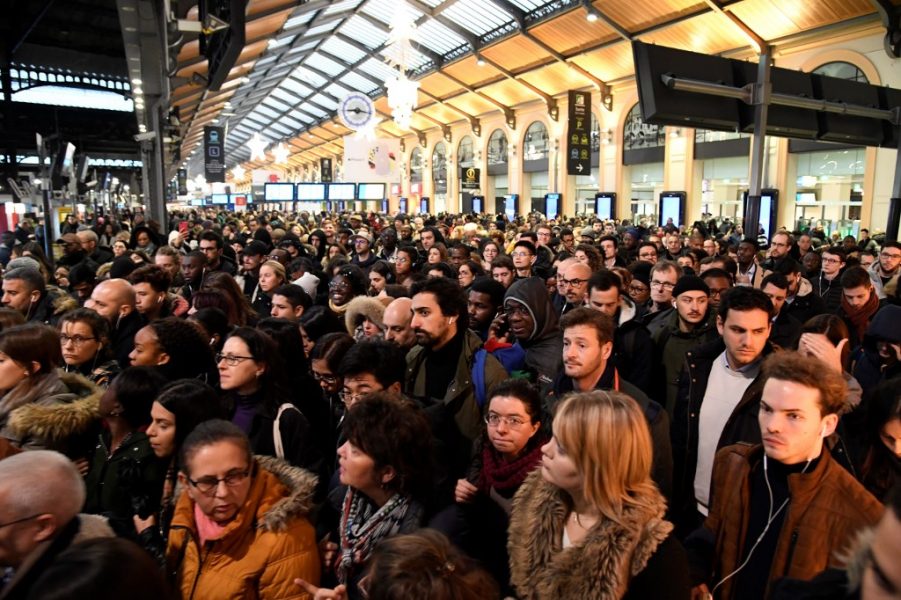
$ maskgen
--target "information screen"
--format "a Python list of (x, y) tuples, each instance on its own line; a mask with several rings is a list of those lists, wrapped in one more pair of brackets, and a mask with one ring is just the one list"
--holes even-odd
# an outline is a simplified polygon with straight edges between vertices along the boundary
[(385, 183), (360, 183), (358, 186), (358, 198), (361, 200), (381, 200), (385, 198)]
[(264, 188), (264, 202), (295, 201), (295, 187), (293, 183), (265, 183)]
[(327, 190), (329, 200), (354, 200), (355, 197), (356, 185), (352, 183), (329, 183)]
[(299, 183), (297, 186), (297, 201), (321, 201), (325, 199), (325, 184), (319, 183)]
[(518, 207), (519, 199), (519, 194), (511, 194), (504, 197), (504, 210), (505, 214), (510, 221), (514, 220), (518, 213), (519, 205)]
[(682, 226), (682, 212), (685, 194), (680, 191), (675, 193), (662, 193), (660, 196), (660, 226), (665, 226), (672, 218), (672, 223), (677, 227)]
[(217, 205), (225, 205), (229, 204), (229, 194), (212, 194), (212, 204)]
[(407, 213), (408, 209), (408, 200), (406, 197), (403, 197), (399, 198), (399, 212), (402, 213)]
[(423, 214), (428, 214), (429, 212), (429, 198), (427, 197), (423, 197), (420, 201), (420, 213)]
[(482, 213), (484, 209), (484, 197), (480, 196), (472, 196), (472, 212), (478, 214)]
[(557, 193), (545, 194), (545, 214), (548, 219), (553, 219), (560, 213), (561, 194)]
[(601, 193), (595, 195), (595, 212), (598, 218), (605, 220), (609, 220), (614, 218), (613, 213), (613, 208), (615, 201), (616, 194), (614, 193), (599, 194)]

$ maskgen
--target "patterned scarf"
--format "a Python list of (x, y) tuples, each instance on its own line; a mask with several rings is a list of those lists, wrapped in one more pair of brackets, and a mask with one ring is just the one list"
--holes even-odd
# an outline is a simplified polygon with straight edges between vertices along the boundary
[(862, 343), (872, 317), (879, 310), (879, 299), (874, 290), (871, 290), (867, 302), (863, 305), (856, 308), (851, 306), (843, 294), (841, 300), (841, 307), (856, 330), (857, 340), (851, 340), (851, 345), (855, 346)]
[(530, 472), (540, 463), (542, 455), (541, 451), (542, 443), (535, 444), (532, 450), (510, 462), (504, 462), (489, 442), (485, 442), (482, 449), (482, 467), (477, 486), (482, 492), (488, 493), (491, 488), (501, 491), (512, 489), (519, 487)]
[(390, 498), (386, 504), (374, 511), (375, 507), (365, 495), (352, 487), (348, 487), (343, 504), (340, 526), (340, 555), (336, 570), (340, 583), (346, 583), (353, 566), (364, 564), (369, 558), (376, 545), (384, 539), (399, 532), (402, 523), (411, 503), (410, 497), (396, 494)]

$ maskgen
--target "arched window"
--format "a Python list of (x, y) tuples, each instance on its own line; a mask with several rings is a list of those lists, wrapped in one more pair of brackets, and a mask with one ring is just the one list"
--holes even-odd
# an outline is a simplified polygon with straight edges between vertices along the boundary
[(458, 165), (462, 168), (474, 166), (474, 142), (472, 136), (466, 135), (461, 140), (458, 147), (457, 158)]
[(435, 194), (445, 194), (447, 191), (447, 148), (445, 142), (438, 142), (433, 151), (431, 159), (432, 163), (432, 172)]
[(421, 147), (416, 146), (411, 153), (410, 164), (410, 177), (411, 183), (418, 183), (422, 182), (422, 167), (423, 155)]
[[(593, 154), (599, 152), (601, 143), (599, 123), (594, 113), (591, 113), (590, 140), (590, 149)], [(593, 162), (593, 166), (597, 166), (597, 164)]]
[(623, 137), (623, 147), (625, 151), (665, 146), (665, 129), (654, 124), (647, 124), (642, 120), (639, 103), (636, 103), (629, 113), (624, 126)]
[(492, 165), (506, 164), (508, 162), (507, 139), (504, 133), (500, 128), (492, 132), (489, 138), (487, 149), (487, 161), (489, 166)]
[(858, 82), (868, 83), (868, 79), (861, 69), (851, 63), (840, 61), (826, 63), (811, 71), (816, 74)]
[(546, 159), (548, 155), (548, 132), (546, 126), (540, 121), (534, 121), (527, 129), (525, 135), (523, 149), (523, 160), (526, 161)]

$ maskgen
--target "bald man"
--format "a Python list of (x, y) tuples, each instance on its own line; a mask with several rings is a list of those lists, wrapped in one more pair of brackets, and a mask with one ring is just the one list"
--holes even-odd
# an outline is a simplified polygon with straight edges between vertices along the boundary
[(561, 314), (565, 314), (569, 310), (585, 305), (588, 294), (588, 281), (591, 276), (591, 269), (587, 264), (577, 261), (568, 265), (562, 276), (558, 273), (558, 290), (562, 285), (562, 289), (565, 299), (565, 303), (561, 310)]
[(385, 336), (386, 340), (399, 346), (406, 351), (412, 348), (416, 343), (416, 338), (411, 326), (412, 314), (412, 299), (403, 297), (396, 299), (389, 304), (384, 313), (383, 320), (386, 329)]
[(129, 355), (134, 347), (134, 336), (143, 324), (140, 316), (136, 309), (136, 301), (135, 292), (131, 284), (123, 279), (111, 279), (99, 283), (93, 290), (90, 298), (85, 303), (85, 307), (93, 310), (106, 319), (110, 325), (110, 340), (112, 344), (115, 360), (124, 368), (130, 364)]
[(8, 581), (0, 593), (0, 598), (25, 598), (37, 579), (59, 554), (73, 544), (95, 538), (113, 538), (114, 534), (104, 518), (92, 515), (78, 515), (85, 500), (85, 489), (83, 480), (73, 463), (63, 455), (56, 452), (37, 450), (22, 453), (0, 461), (0, 567), (9, 569)]

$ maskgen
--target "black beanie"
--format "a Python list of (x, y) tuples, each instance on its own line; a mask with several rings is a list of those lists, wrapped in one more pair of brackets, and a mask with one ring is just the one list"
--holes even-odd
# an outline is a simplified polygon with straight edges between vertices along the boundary
[(710, 291), (709, 286), (700, 278), (694, 275), (684, 275), (680, 278), (679, 278), (673, 289), (673, 298), (676, 298), (683, 293), (689, 291), (701, 291), (710, 296)]

